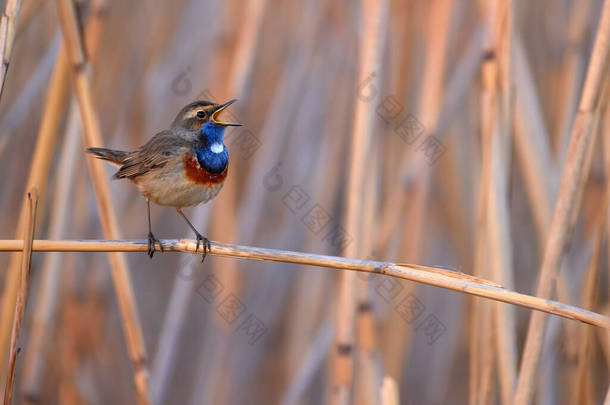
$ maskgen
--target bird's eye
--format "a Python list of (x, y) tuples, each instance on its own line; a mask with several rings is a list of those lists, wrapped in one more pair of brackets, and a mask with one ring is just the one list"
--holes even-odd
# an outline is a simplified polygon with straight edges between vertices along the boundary
[(201, 110), (196, 113), (197, 118), (201, 119), (205, 118), (205, 112)]

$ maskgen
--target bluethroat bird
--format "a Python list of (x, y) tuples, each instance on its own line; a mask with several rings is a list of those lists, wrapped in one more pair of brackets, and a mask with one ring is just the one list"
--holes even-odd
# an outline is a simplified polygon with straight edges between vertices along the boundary
[(153, 235), (150, 217), (150, 200), (159, 205), (174, 207), (195, 233), (197, 240), (196, 251), (203, 244), (203, 261), (210, 249), (210, 241), (202, 236), (184, 214), (182, 208), (208, 202), (218, 194), (227, 176), (229, 156), (223, 141), (224, 132), (228, 126), (240, 126), (241, 124), (220, 121), (220, 113), (237, 100), (231, 100), (223, 104), (218, 104), (206, 101), (196, 101), (185, 106), (178, 114), (169, 129), (156, 134), (149, 141), (139, 148), (131, 152), (102, 148), (88, 148), (87, 152), (115, 164), (120, 167), (114, 178), (131, 180), (147, 200), (148, 214), (148, 255), (152, 258), (155, 251), (155, 244), (158, 243), (162, 252), (163, 247), (158, 239)]

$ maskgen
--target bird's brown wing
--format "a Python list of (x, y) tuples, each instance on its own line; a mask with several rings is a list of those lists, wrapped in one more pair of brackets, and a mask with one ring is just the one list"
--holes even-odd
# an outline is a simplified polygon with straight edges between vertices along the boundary
[(171, 131), (167, 130), (159, 133), (152, 137), (148, 142), (125, 158), (121, 167), (118, 172), (113, 176), (116, 178), (133, 178), (146, 173), (154, 169), (162, 167), (174, 156), (179, 153), (184, 148), (189, 146), (188, 141), (181, 137), (175, 135)]

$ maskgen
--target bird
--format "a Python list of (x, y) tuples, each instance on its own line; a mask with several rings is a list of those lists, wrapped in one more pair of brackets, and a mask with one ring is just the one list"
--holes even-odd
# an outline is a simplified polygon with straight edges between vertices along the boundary
[(157, 243), (163, 253), (162, 243), (153, 235), (150, 215), (150, 201), (158, 205), (174, 207), (195, 234), (197, 242), (196, 251), (203, 245), (203, 261), (210, 250), (210, 241), (201, 234), (184, 214), (182, 208), (206, 203), (216, 197), (228, 175), (229, 157), (224, 141), (224, 133), (228, 126), (242, 126), (238, 123), (220, 121), (220, 114), (237, 100), (233, 99), (225, 103), (219, 104), (203, 100), (194, 101), (180, 110), (169, 128), (156, 134), (146, 143), (133, 151), (126, 151), (96, 147), (89, 148), (85, 151), (97, 158), (108, 161), (119, 167), (113, 179), (129, 179), (146, 199), (148, 214), (148, 256), (152, 259), (155, 252)]

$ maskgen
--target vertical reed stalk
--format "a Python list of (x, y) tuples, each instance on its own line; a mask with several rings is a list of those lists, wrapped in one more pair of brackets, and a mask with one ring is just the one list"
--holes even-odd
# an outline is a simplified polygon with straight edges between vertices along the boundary
[[(356, 100), (354, 123), (351, 141), (345, 216), (345, 232), (354, 238), (345, 248), (344, 255), (356, 257), (362, 254), (362, 203), (364, 196), (364, 180), (367, 175), (365, 165), (367, 152), (371, 144), (374, 119), (374, 109), (363, 100)], [(331, 403), (338, 405), (350, 403), (354, 371), (354, 330), (356, 298), (355, 293), (355, 274), (344, 271), (341, 275), (337, 312), (335, 346), (332, 359), (333, 367)], [(387, 0), (362, 0), (360, 13), (363, 29), (360, 45), (360, 55), (358, 83), (363, 83), (372, 72), (381, 77), (380, 69), (385, 39), (388, 4)]]
[[(83, 127), (83, 143), (85, 147), (101, 146), (101, 138), (97, 115), (92, 104), (91, 89), (88, 74), (88, 62), (84, 52), (83, 42), (76, 12), (72, 0), (57, 0), (60, 23), (71, 64), (72, 78), (74, 87), (80, 110)], [(109, 253), (108, 257), (110, 264), (112, 277), (122, 318), (128, 351), (134, 371), (134, 378), (138, 404), (150, 404), (148, 389), (148, 373), (145, 347), (126, 262), (124, 254), (118, 253)], [(109, 184), (102, 161), (90, 158), (87, 162), (90, 174), (93, 182), (103, 234), (108, 239), (115, 239), (119, 237), (119, 230), (117, 218), (112, 205)]]
[[(583, 308), (593, 310), (598, 303), (598, 289), (601, 278), (601, 266), (599, 266), (600, 256), (608, 216), (610, 197), (610, 178), (606, 178), (605, 197), (601, 205), (601, 209), (600, 218), (594, 239), (594, 248), (583, 283), (580, 306)], [(591, 371), (593, 357), (594, 331), (584, 325), (580, 325), (578, 341), (577, 370), (572, 393), (572, 403), (586, 404), (595, 402), (595, 398), (593, 394), (593, 385), (594, 381)]]
[[(558, 196), (539, 276), (538, 287), (536, 295), (544, 298), (552, 296), (552, 280), (556, 275), (566, 248), (570, 242), (572, 230), (580, 202), (579, 197), (583, 179), (589, 171), (589, 167), (585, 165), (587, 152), (593, 137), (593, 120), (595, 107), (598, 102), (602, 79), (608, 65), (610, 46), (610, 0), (605, 0), (580, 102), (579, 109), (573, 128), (565, 166), (563, 172)], [(532, 314), (528, 328), (515, 397), (515, 404), (526, 405), (531, 401), (536, 380), (535, 376), (538, 365), (546, 322), (546, 316), (539, 314)]]
[[(481, 106), (481, 167), (475, 230), (474, 259), (474, 275), (478, 277), (490, 277), (485, 269), (489, 268), (490, 257), (487, 250), (489, 198), (491, 178), (492, 146), (496, 107), (498, 72), (497, 50), (495, 48), (494, 30), (498, 24), (498, 15), (499, 1), (488, 2), (484, 8), (480, 3), (481, 15), (488, 30), (485, 47), (485, 58), (481, 67), (482, 83)], [(493, 366), (493, 329), (488, 326), (493, 323), (493, 315), (491, 311), (491, 304), (483, 302), (473, 302), (470, 330), (473, 337), (470, 342), (470, 372), (469, 401), (470, 405), (490, 403)]]
[[(426, 34), (425, 63), (416, 117), (425, 127), (426, 132), (420, 138), (435, 134), (442, 102), (446, 64), (447, 51), (449, 43), (449, 31), (451, 24), (452, 1), (439, 0), (425, 4), (427, 29)], [(414, 177), (414, 186), (406, 191), (400, 183), (394, 188), (389, 199), (395, 208), (394, 212), (400, 212), (403, 216), (403, 251), (400, 256), (401, 260), (417, 262), (421, 259), (423, 245), (425, 238), (425, 226), (428, 215), (430, 184), (432, 169), (426, 160), (427, 158), (423, 150), (418, 150), (413, 153), (403, 152), (401, 156), (399, 176), (408, 173)], [(392, 359), (402, 365), (410, 348), (410, 326), (403, 323), (397, 327), (393, 338), (395, 343), (399, 343)], [(389, 365), (388, 370), (402, 370), (403, 366)], [(398, 381), (402, 380), (402, 371), (392, 376)], [(399, 218), (390, 221), (387, 215), (389, 225), (394, 226)], [(420, 145), (423, 140), (417, 139), (416, 144)], [(415, 285), (406, 285), (410, 291)], [(403, 179), (398, 177), (402, 184)]]
[[(372, 293), (373, 281), (369, 275), (361, 275), (356, 282), (357, 292), (356, 329), (358, 372), (356, 376), (355, 402), (362, 404), (377, 403), (381, 400), (379, 396), (384, 374), (379, 358), (376, 325), (376, 321), (373, 310), (374, 297)], [(368, 169), (367, 174), (363, 180), (364, 184), (364, 195), (361, 210), (362, 230), (361, 255), (368, 257), (373, 253), (372, 248), (376, 232), (375, 228), (378, 199), (377, 187), (379, 186), (377, 182), (379, 178), (378, 169), (380, 158), (380, 148), (381, 140), (375, 136), (369, 149)]]
[[(29, 338), (29, 349), (25, 353), (22, 386), (23, 397), (28, 401), (36, 402), (39, 397), (39, 392), (42, 381), (42, 374), (46, 356), (47, 343), (50, 338), (56, 311), (62, 273), (61, 268), (62, 259), (60, 253), (55, 252), (46, 254), (41, 267), (41, 274), (40, 289), (34, 299), (34, 313), (32, 317)], [(51, 220), (49, 226), (49, 238), (59, 240), (65, 236), (65, 230), (68, 223), (68, 212), (70, 205), (69, 199), (73, 198), (72, 187), (75, 178), (76, 154), (81, 152), (78, 146), (79, 126), (78, 111), (74, 101), (70, 108), (64, 141), (60, 157), (60, 162), (57, 172), (57, 182), (51, 209)]]
[(4, 405), (11, 405), (12, 390), (16, 361), (16, 357), (20, 349), (17, 348), (26, 302), (30, 272), (31, 259), (38, 199), (38, 192), (35, 186), (28, 191), (24, 204), (26, 206), (27, 214), (24, 226), (24, 248), (22, 253), (20, 278), (19, 283), (19, 289), (14, 310), (13, 324), (11, 330), (11, 338), (9, 350), (9, 361), (4, 393)]
[[(58, 129), (67, 97), (69, 75), (67, 54), (65, 47), (61, 46), (58, 58), (51, 77), (39, 127), (36, 144), (31, 160), (31, 164), (25, 190), (31, 189), (35, 184), (38, 188), (39, 200), (44, 198), (52, 155), (49, 151), (54, 150), (57, 139)], [(20, 265), (20, 254), (13, 254), (10, 259), (2, 295), (2, 301), (0, 321), (0, 359), (4, 360), (7, 352), (10, 336), (10, 326), (13, 321), (13, 311), (18, 289)], [(16, 239), (22, 239), (27, 213), (24, 207), (21, 207), (15, 233)], [(0, 367), (0, 379), (3, 375), (4, 367)]]
[[(32, 329), (30, 337), (30, 349), (26, 353), (24, 361), (23, 382), (24, 398), (37, 398), (41, 380), (41, 375), (45, 356), (44, 352), (45, 344), (49, 336), (55, 315), (59, 290), (59, 284), (61, 275), (60, 268), (61, 259), (58, 253), (51, 253), (45, 257), (42, 267), (42, 277), (40, 290), (36, 302), (32, 323)], [(56, 179), (56, 187), (51, 210), (52, 214), (49, 226), (49, 234), (52, 239), (61, 239), (68, 223), (68, 212), (69, 202), (72, 195), (72, 186), (75, 176), (76, 164), (81, 152), (78, 148), (78, 139), (80, 128), (80, 123), (76, 102), (73, 98), (70, 104), (62, 150), (60, 156)], [(106, 0), (93, 0), (90, 6), (88, 19), (85, 30), (88, 51), (94, 59), (100, 42), (103, 27), (102, 18)]]
[[(498, 86), (498, 96), (495, 100), (494, 128), (492, 129), (490, 173), (488, 179), (490, 183), (488, 188), (489, 194), (487, 227), (487, 234), (493, 280), (510, 289), (514, 286), (513, 277), (512, 243), (508, 203), (509, 181), (509, 159), (512, 110), (512, 73), (510, 67), (512, 60), (513, 12), (513, 0), (504, 0), (499, 3), (495, 24), (495, 50), (497, 55), (498, 73), (498, 82), (491, 85)], [(502, 404), (511, 405), (516, 378), (517, 356), (514, 309), (494, 303), (493, 314), (495, 329), (494, 335)]]

